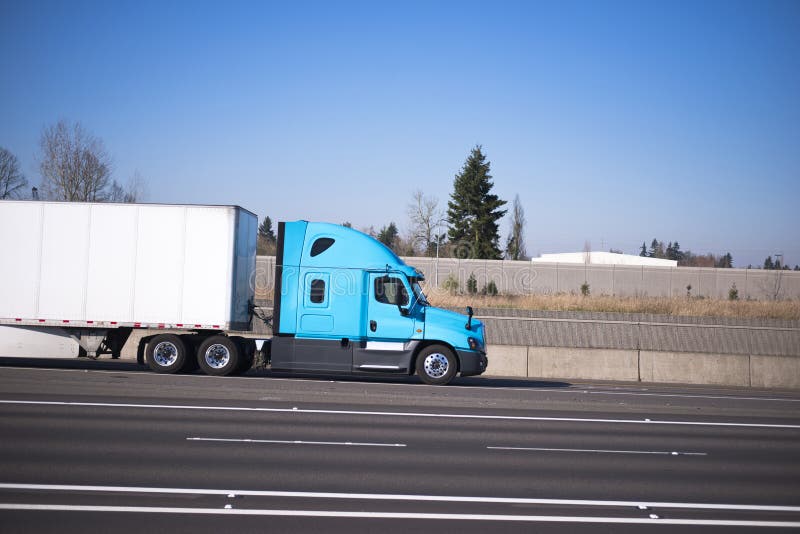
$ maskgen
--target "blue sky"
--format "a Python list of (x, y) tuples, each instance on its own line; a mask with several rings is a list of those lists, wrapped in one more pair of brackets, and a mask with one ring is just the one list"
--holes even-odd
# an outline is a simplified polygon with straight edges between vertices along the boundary
[(643, 240), (677, 240), (693, 252), (732, 252), (736, 267), (762, 263), (766, 255), (783, 252), (789, 264), (800, 263), (800, 1), (467, 2), (49, 2), (0, 0), (0, 145), (16, 153), (30, 182), (38, 182), (38, 142), (42, 129), (62, 118), (80, 122), (103, 141), (114, 162), (114, 177), (125, 182), (137, 169), (148, 182), (148, 202), (238, 204), (275, 220), (309, 219), (379, 227), (393, 220), (406, 227), (406, 207), (417, 188), (446, 204), (455, 176), (473, 146), (480, 143), (492, 164), (496, 193), (508, 200), (519, 194), (526, 212), (528, 253), (582, 250), (585, 240), (596, 250), (616, 248), (635, 253)]

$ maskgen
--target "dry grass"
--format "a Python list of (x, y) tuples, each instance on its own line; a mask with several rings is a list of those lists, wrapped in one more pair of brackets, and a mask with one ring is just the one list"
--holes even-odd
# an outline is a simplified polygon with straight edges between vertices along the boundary
[(433, 292), (427, 297), (434, 306), (458, 308), (470, 305), (476, 308), (510, 308), (559, 311), (575, 311), (639, 313), (679, 316), (705, 316), (751, 318), (766, 318), (790, 320), (800, 320), (800, 300), (766, 301), (724, 300), (678, 297), (633, 297), (587, 296), (567, 294), (549, 295), (506, 296), (454, 295), (444, 292)]

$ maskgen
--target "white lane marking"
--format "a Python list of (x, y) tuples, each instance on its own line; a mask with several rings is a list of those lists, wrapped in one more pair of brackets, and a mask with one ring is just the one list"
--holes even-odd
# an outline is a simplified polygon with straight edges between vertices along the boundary
[(266, 497), (363, 500), (446, 502), (498, 504), (568, 505), (573, 506), (621, 507), (633, 507), (683, 509), (728, 510), (800, 513), (800, 506), (698, 503), (592, 500), (495, 497), (392, 494), (325, 492), (311, 492), (259, 490), (156, 487), (44, 484), (0, 483), (0, 490), (71, 491), (86, 492), (166, 494), (197, 495), (226, 495), (233, 494), (241, 496)]
[(800, 522), (780, 521), (710, 520), (601, 517), (518, 515), (408, 513), (382, 512), (335, 511), (266, 509), (239, 509), (225, 508), (221, 509), (165, 507), (106, 506), (35, 504), (0, 503), (0, 510), (96, 512), (151, 513), (174, 514), (221, 515), (308, 517), (348, 518), (361, 519), (386, 519), (482, 521), (533, 522), (628, 524), (647, 524), (717, 526), (734, 526), (795, 528), (800, 527)]
[(535, 451), (552, 452), (574, 452), (597, 453), (631, 454), (652, 455), (690, 456), (707, 456), (707, 453), (701, 452), (660, 451), (645, 451), (623, 450), (610, 450), (588, 449), (552, 448), (518, 447), (491, 446), (487, 446), (486, 449), (497, 450)]
[(290, 440), (270, 440), (242, 438), (217, 438), (195, 437), (187, 437), (186, 441), (222, 442), (253, 443), (276, 444), (303, 445), (326, 445), (349, 446), (372, 447), (406, 447), (406, 444), (390, 443), (375, 443), (353, 442), (334, 442), (312, 441)]
[[(787, 402), (800, 402), (800, 399), (780, 398), (756, 397), (745, 397), (717, 395), (699, 395), (681, 394), (659, 393), (625, 392), (595, 391), (581, 391), (577, 392), (573, 391), (573, 393), (579, 393), (593, 395), (621, 395), (642, 396), (665, 397), (694, 398), (699, 398), (717, 400), (745, 400), (764, 401)], [(556, 393), (569, 393), (569, 391), (559, 390)]]
[(693, 421), (671, 421), (667, 420), (583, 418), (529, 416), (484, 415), (480, 414), (457, 414), (410, 412), (395, 412), (311, 409), (249, 407), (146, 404), (88, 402), (66, 401), (40, 401), (0, 400), (0, 404), (19, 405), (41, 405), (122, 408), (223, 411), (260, 412), (271, 413), (301, 413), (305, 414), (405, 417), (452, 419), (558, 422), (604, 423), (694, 426), (750, 428), (800, 429), (800, 424), (744, 423)]
[[(597, 386), (574, 384), (568, 388), (536, 387), (471, 386), (455, 383), (450, 386), (459, 389), (473, 389), (493, 391), (524, 391), (532, 393), (593, 394), (669, 397), (690, 398), (703, 398), (725, 400), (743, 400), (785, 402), (800, 402), (800, 398), (708, 395), (659, 393), (591, 391), (587, 390)], [(135, 374), (140, 376), (188, 379), (204, 379), (232, 381), (237, 380), (266, 380), (285, 382), (322, 382), (322, 379), (298, 377), (283, 378), (266, 375), (254, 376), (233, 376), (221, 377), (201, 374), (195, 375), (178, 375), (151, 373), (144, 370), (138, 371), (87, 369), (62, 369), (31, 367), (8, 367), (1, 370), (12, 370), (93, 373), (106, 374)], [(382, 381), (378, 382), (358, 380), (324, 380), (325, 384), (331, 382), (342, 385), (369, 386), (417, 387), (430, 388), (427, 384)], [(504, 380), (557, 381), (557, 379), (541, 379), (522, 377), (497, 377), (487, 376), (482, 379), (493, 380)], [(135, 360), (121, 360), (121, 363), (135, 363)]]

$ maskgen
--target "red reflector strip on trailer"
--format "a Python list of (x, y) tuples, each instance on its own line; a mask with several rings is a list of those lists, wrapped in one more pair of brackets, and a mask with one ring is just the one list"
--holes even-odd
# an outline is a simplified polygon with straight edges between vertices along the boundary
[(110, 324), (114, 325), (119, 324), (115, 321), (112, 321)]
[(134, 327), (136, 328), (140, 328), (141, 327), (141, 323), (134, 323)]
[(45, 319), (39, 319), (38, 322), (43, 323), (45, 322)]
[(93, 321), (87, 321), (87, 324), (92, 324), (95, 322)]
[(62, 320), (62, 323), (68, 324), (70, 321), (68, 320)]
[(20, 318), (16, 318), (15, 321), (20, 322), (23, 320)]
[(214, 330), (215, 329), (219, 329), (219, 325), (213, 325)]
[(177, 323), (176, 326), (178, 327), (182, 327), (185, 326), (181, 323)]
[(194, 326), (195, 328), (199, 328), (203, 325), (198, 324), (195, 324)]

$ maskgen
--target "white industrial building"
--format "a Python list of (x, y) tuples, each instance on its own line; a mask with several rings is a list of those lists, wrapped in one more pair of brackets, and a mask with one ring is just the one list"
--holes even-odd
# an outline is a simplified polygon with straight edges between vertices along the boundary
[(569, 253), (559, 253), (543, 254), (537, 258), (532, 258), (530, 262), (537, 263), (591, 264), (594, 265), (621, 265), (644, 266), (676, 267), (678, 261), (674, 260), (646, 257), (635, 255), (623, 254), (607, 252), (571, 252)]

